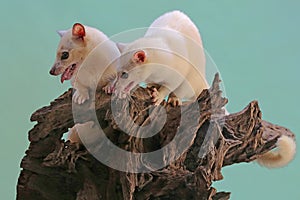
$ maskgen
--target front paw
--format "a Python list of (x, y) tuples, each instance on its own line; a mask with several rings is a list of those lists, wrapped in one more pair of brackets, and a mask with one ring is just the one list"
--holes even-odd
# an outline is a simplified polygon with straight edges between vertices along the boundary
[(101, 89), (107, 94), (112, 94), (114, 92), (114, 88), (112, 84), (108, 84)]
[(89, 95), (88, 91), (84, 92), (80, 92), (77, 90), (76, 89), (75, 93), (74, 93), (72, 98), (74, 103), (81, 104), (82, 104), (87, 100), (89, 99)]
[(174, 107), (183, 105), (182, 104), (182, 101), (176, 96), (175, 95), (171, 96), (171, 94), (168, 99), (168, 104), (170, 104)]

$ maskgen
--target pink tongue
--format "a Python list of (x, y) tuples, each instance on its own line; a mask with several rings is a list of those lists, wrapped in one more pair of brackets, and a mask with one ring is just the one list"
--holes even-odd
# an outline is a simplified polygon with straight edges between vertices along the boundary
[(62, 83), (66, 80), (67, 80), (71, 79), (72, 75), (72, 71), (71, 68), (73, 67), (68, 67), (61, 76), (61, 83)]

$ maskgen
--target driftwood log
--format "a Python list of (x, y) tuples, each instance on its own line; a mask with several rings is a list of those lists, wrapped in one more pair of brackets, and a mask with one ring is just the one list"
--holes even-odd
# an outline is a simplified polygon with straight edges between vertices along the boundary
[[(61, 138), (74, 124), (72, 109), (72, 89), (67, 91), (49, 105), (38, 110), (32, 114), (31, 121), (38, 122), (29, 132), (30, 145), (21, 163), (22, 170), (18, 179), (17, 200), (51, 200), (55, 199), (68, 200), (127, 199), (172, 199), (225, 200), (230, 198), (230, 192), (218, 192), (211, 186), (213, 181), (222, 180), (221, 167), (242, 162), (251, 162), (261, 155), (275, 148), (276, 141), (282, 135), (295, 136), (289, 130), (262, 120), (262, 115), (257, 102), (253, 101), (244, 109), (240, 112), (224, 116), (223, 106), (227, 103), (227, 99), (222, 97), (222, 93), (219, 88), (219, 78), (217, 74), (211, 88), (203, 91), (196, 102), (201, 111), (199, 118), (191, 119), (181, 122), (182, 112), (191, 113), (196, 111), (191, 105), (185, 105), (181, 108), (165, 105), (167, 116), (164, 126), (155, 136), (143, 139), (128, 135), (119, 129), (111, 112), (111, 96), (107, 95), (100, 91), (96, 93), (95, 109), (99, 123), (110, 141), (119, 147), (130, 152), (152, 152), (169, 144), (175, 136), (178, 128), (182, 129), (184, 134), (179, 135), (181, 141), (187, 137), (191, 139), (187, 149), (178, 158), (161, 169), (142, 173), (134, 173), (118, 171), (103, 164), (90, 154), (84, 146), (77, 143), (71, 143)], [(150, 90), (146, 88), (139, 88), (133, 93), (128, 106), (130, 115), (137, 125), (142, 125), (149, 122), (150, 113), (146, 110), (151, 105)], [(189, 128), (192, 119), (197, 121), (196, 126)], [(176, 152), (176, 145), (169, 147), (169, 152)], [(80, 120), (84, 122), (91, 120), (82, 116)], [(155, 114), (150, 120), (155, 121)], [(119, 159), (117, 154), (115, 160)]]

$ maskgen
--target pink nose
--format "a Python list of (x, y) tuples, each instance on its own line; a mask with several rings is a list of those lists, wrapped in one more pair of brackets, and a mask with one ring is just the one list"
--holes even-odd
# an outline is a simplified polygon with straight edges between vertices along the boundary
[(55, 68), (52, 68), (49, 73), (52, 75), (56, 75), (55, 72)]

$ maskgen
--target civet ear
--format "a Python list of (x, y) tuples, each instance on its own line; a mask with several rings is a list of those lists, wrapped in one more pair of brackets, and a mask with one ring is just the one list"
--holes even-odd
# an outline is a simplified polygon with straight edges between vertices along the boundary
[(65, 30), (58, 30), (57, 32), (61, 38), (62, 37), (63, 37), (67, 31)]
[(140, 51), (135, 52), (132, 58), (132, 61), (135, 63), (144, 63), (146, 60), (146, 55), (145, 51), (141, 50), (138, 50)]
[(83, 39), (86, 34), (85, 29), (83, 25), (79, 23), (76, 23), (73, 25), (72, 32), (73, 37), (81, 38)]
[(123, 52), (127, 44), (125, 43), (116, 43), (116, 44), (118, 48), (121, 53)]

